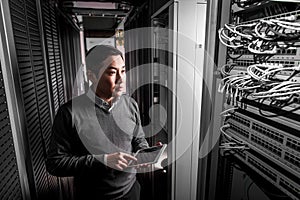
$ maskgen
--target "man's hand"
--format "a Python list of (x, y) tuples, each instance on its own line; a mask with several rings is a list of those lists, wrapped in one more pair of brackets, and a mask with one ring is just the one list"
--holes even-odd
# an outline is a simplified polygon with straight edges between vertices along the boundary
[(135, 161), (137, 161), (138, 160), (134, 157), (132, 155), (120, 152), (116, 153), (108, 154), (107, 157), (107, 165), (112, 168), (120, 170), (125, 170), (123, 169), (127, 168), (128, 164), (130, 160)]

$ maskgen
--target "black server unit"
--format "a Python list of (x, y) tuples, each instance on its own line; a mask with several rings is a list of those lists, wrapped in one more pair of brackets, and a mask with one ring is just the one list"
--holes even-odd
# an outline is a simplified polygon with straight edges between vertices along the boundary
[[(223, 119), (223, 125), (220, 129), (222, 138), (219, 145), (220, 155), (219, 166), (224, 166), (224, 157), (236, 157), (246, 174), (255, 173), (259, 178), (259, 182), (248, 184), (244, 197), (249, 199), (249, 191), (254, 185), (266, 195), (261, 199), (292, 199), (296, 200), (300, 198), (300, 63), (300, 2), (294, 1), (267, 1), (245, 0), (234, 0), (230, 2), (229, 21), (221, 25), (218, 34), (220, 45), (226, 48), (226, 61), (223, 65), (218, 67), (220, 77), (218, 91), (224, 95), (223, 111), (221, 115)], [(237, 166), (233, 164), (225, 173), (219, 173), (218, 185), (222, 184), (222, 180), (231, 173), (231, 178), (227, 178), (229, 184), (234, 188), (234, 174), (231, 169)], [(226, 199), (235, 199), (233, 194), (227, 192)], [(265, 189), (266, 185), (273, 187), (271, 192)], [(265, 181), (265, 187), (260, 184)]]

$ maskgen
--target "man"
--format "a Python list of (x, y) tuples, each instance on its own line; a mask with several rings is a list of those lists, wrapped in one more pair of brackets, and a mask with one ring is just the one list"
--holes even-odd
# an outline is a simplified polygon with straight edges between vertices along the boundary
[(99, 45), (88, 51), (86, 59), (87, 71), (87, 75), (92, 84), (87, 93), (73, 99), (62, 106), (59, 110), (55, 118), (52, 130), (52, 135), (46, 163), (47, 169), (50, 174), (58, 176), (74, 176), (75, 192), (75, 199), (123, 199), (134, 200), (139, 199), (140, 187), (136, 180), (135, 169), (128, 166), (129, 162), (137, 160), (131, 154), (139, 149), (148, 147), (148, 144), (144, 137), (137, 104), (129, 97), (125, 95), (126, 87), (125, 65), (121, 52), (113, 47), (104, 45)]

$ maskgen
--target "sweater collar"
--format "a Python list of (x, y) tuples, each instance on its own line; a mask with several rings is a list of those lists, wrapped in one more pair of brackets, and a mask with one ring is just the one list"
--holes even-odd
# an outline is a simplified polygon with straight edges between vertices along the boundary
[(87, 93), (87, 95), (92, 102), (99, 107), (104, 110), (108, 112), (112, 112), (111, 111), (117, 102), (119, 100), (114, 101), (110, 107), (110, 104), (101, 98), (96, 95), (94, 91), (90, 87)]

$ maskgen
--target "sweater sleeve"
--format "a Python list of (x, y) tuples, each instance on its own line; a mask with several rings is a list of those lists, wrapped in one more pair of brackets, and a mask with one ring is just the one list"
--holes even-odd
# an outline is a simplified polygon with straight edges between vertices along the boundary
[(76, 129), (73, 126), (71, 113), (67, 106), (62, 106), (55, 117), (54, 122), (52, 128), (52, 135), (51, 135), (49, 148), (47, 152), (46, 167), (48, 172), (53, 175), (58, 176), (74, 176), (79, 175), (84, 172), (96, 170), (98, 171), (106, 171), (100, 168), (105, 168), (104, 161), (104, 155), (90, 155), (92, 154), (80, 155), (75, 153), (74, 148), (78, 147), (78, 141), (76, 141), (77, 133)]

